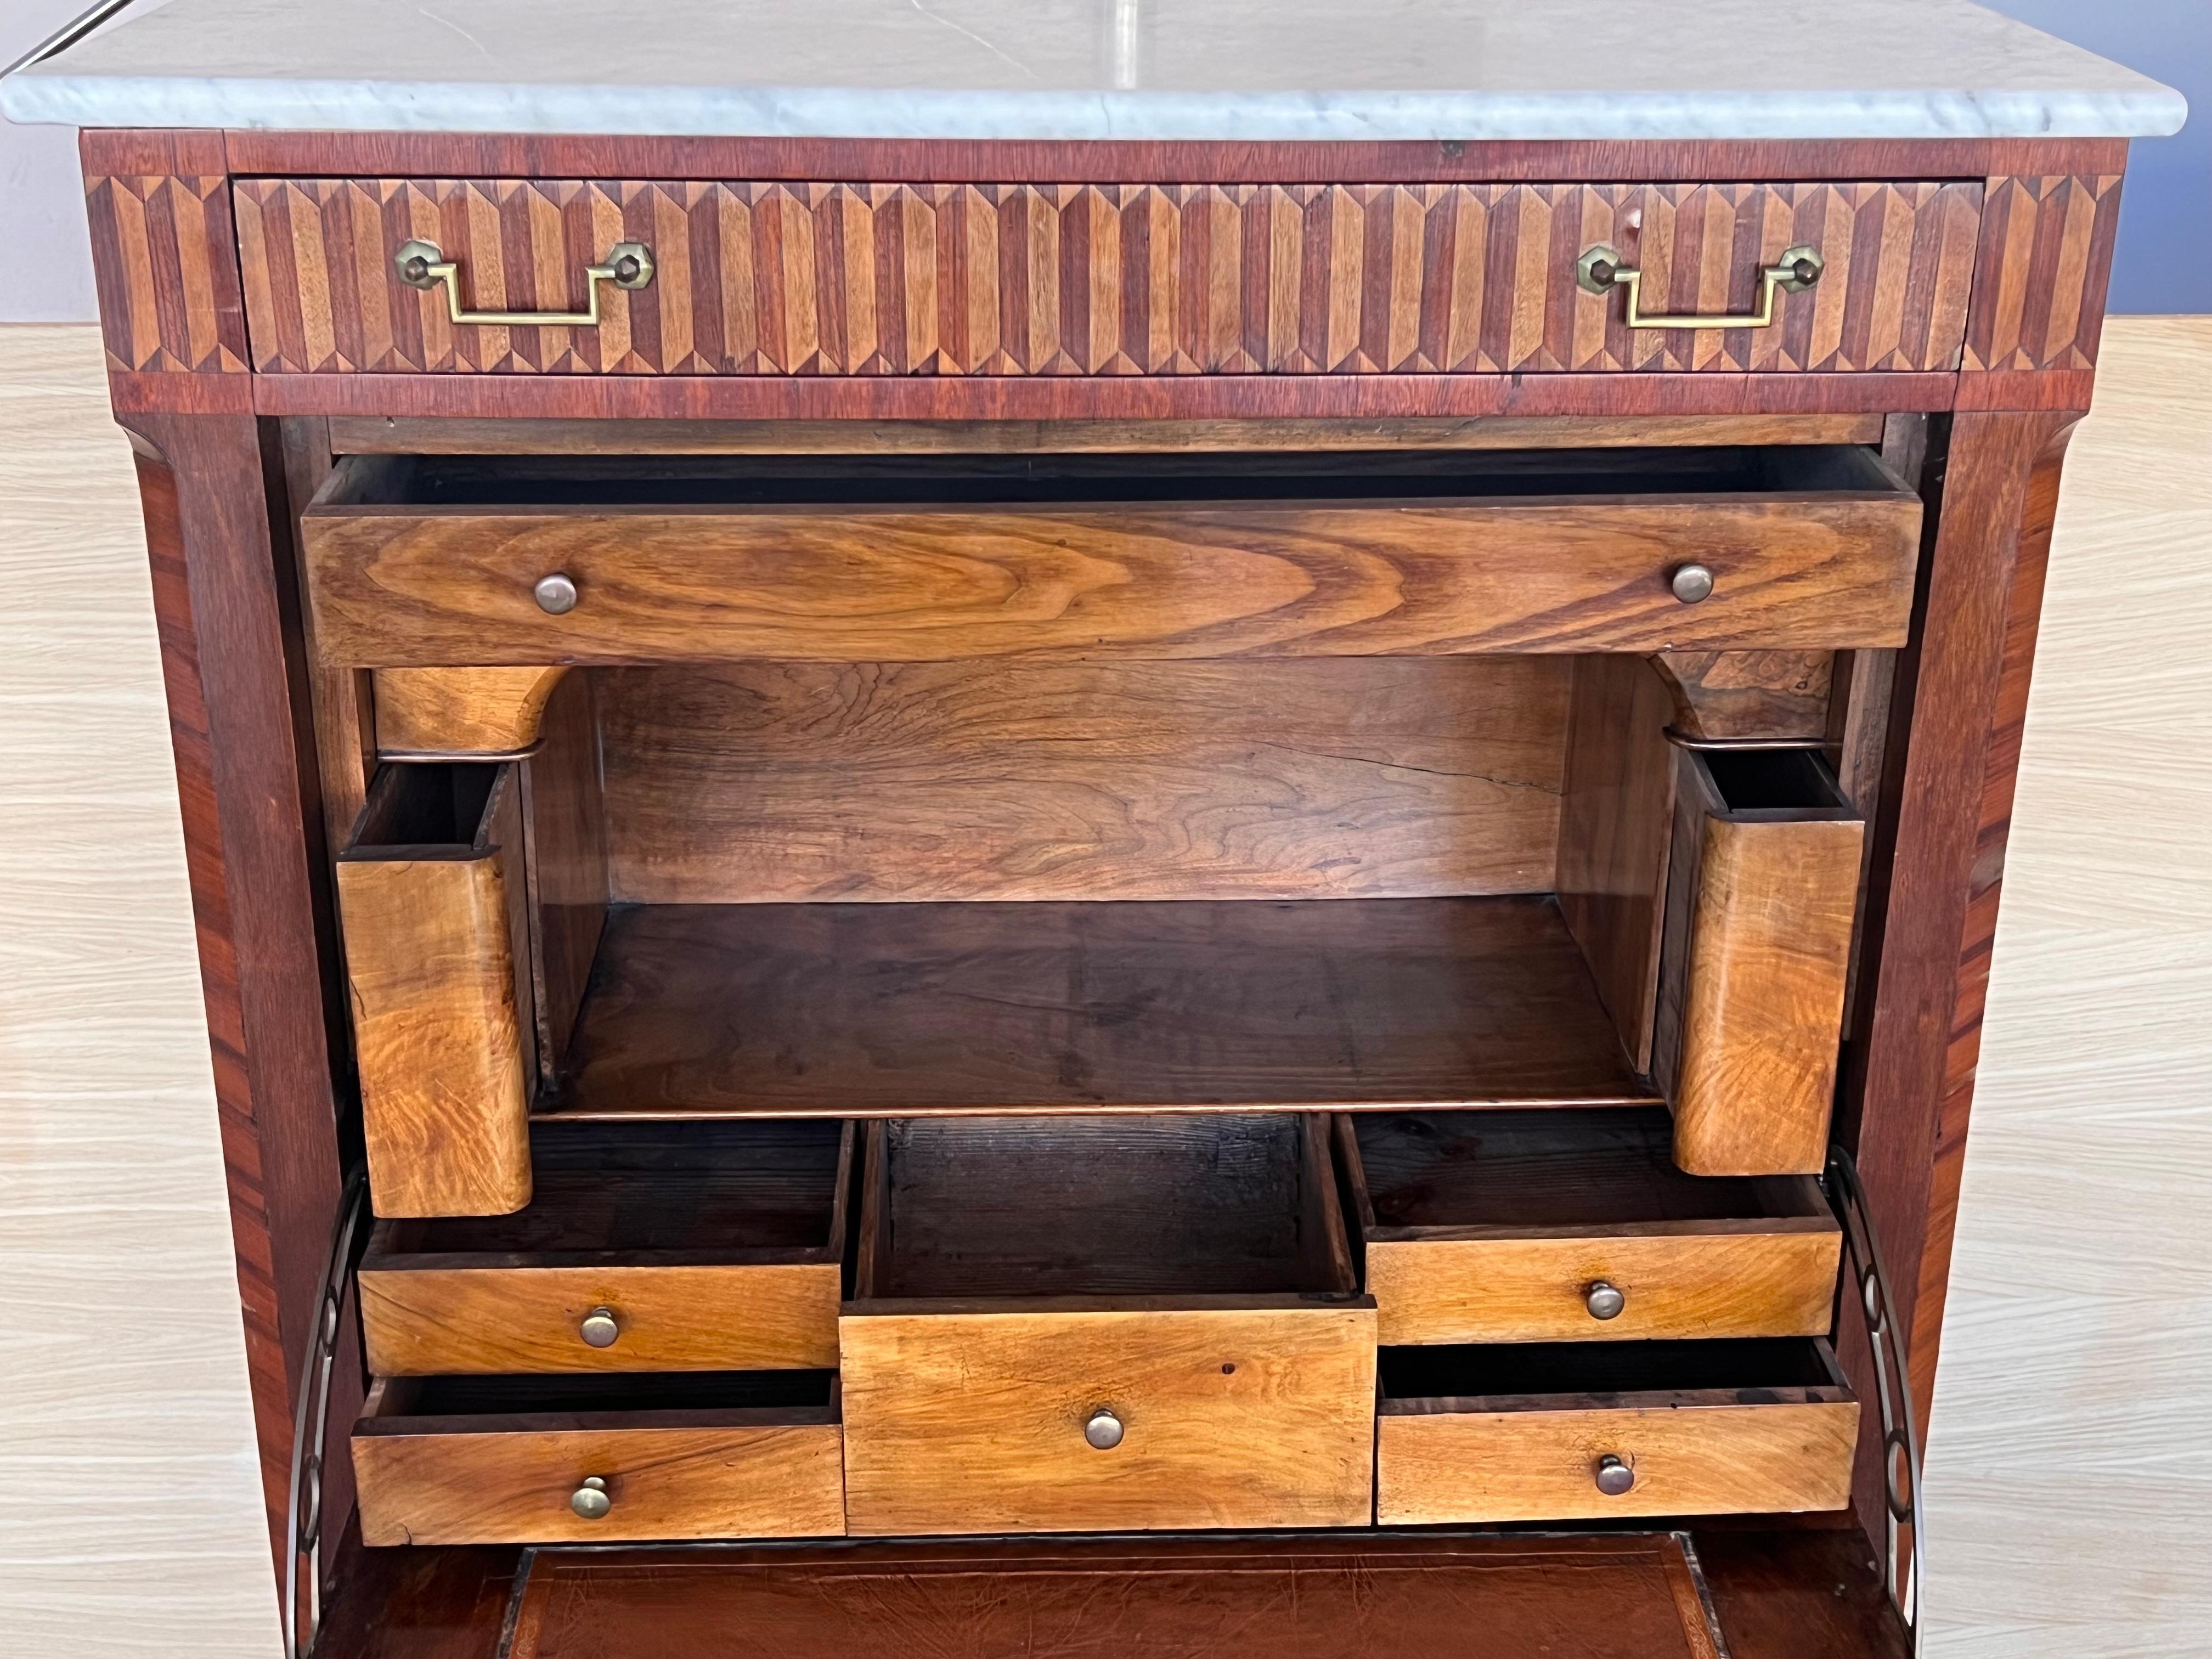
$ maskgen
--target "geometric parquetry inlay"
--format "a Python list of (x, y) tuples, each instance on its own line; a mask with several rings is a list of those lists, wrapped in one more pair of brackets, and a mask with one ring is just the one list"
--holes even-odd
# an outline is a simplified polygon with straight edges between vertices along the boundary
[[(1153, 375), (1551, 372), (1936, 370), (1960, 366), (1983, 193), (1979, 184), (1534, 185), (941, 185), (580, 180), (270, 179), (240, 181), (234, 203), (254, 367), (264, 372), (826, 375)], [(1765, 331), (1628, 331), (1619, 297), (1585, 295), (1573, 279), (1577, 254), (1602, 240), (1644, 269), (1645, 307), (1725, 313), (1751, 306), (1759, 268), (1796, 243), (1818, 246), (1827, 264), (1819, 286), (1781, 299), (1777, 325)], [(643, 291), (607, 290), (599, 328), (452, 326), (440, 296), (398, 283), (391, 257), (409, 239), (431, 240), (459, 263), (471, 308), (570, 310), (585, 303), (580, 272), (619, 240), (649, 245), (658, 274)]]

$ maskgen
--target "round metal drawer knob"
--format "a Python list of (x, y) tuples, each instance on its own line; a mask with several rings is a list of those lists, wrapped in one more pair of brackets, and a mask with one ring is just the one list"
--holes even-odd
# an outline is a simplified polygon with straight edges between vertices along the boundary
[(579, 592), (575, 582), (566, 574), (554, 573), (543, 577), (534, 585), (533, 596), (541, 611), (551, 615), (563, 615), (574, 610), (579, 600)]
[(1085, 1426), (1084, 1434), (1088, 1444), (1096, 1449), (1109, 1450), (1119, 1446), (1124, 1437), (1124, 1426), (1112, 1411), (1102, 1408), (1092, 1414)]
[(1591, 1317), (1599, 1321), (1609, 1321), (1620, 1316), (1626, 1305), (1625, 1293), (1607, 1281), (1597, 1280), (1587, 1286), (1584, 1301), (1587, 1310)]
[(599, 1477), (586, 1477), (569, 1498), (569, 1507), (577, 1516), (590, 1522), (604, 1518), (611, 1510), (611, 1501), (605, 1480)]
[(1598, 1461), (1594, 1471), (1595, 1484), (1601, 1493), (1609, 1497), (1620, 1497), (1630, 1492), (1635, 1484), (1635, 1475), (1632, 1468), (1614, 1455), (1606, 1455)]
[(1677, 568), (1671, 574), (1669, 583), (1670, 590), (1678, 601), (1688, 605), (1698, 604), (1709, 598), (1715, 590), (1716, 578), (1710, 568), (1696, 563), (1688, 563)]
[(611, 1346), (620, 1335), (619, 1327), (614, 1310), (608, 1307), (601, 1306), (592, 1309), (580, 1323), (579, 1332), (584, 1343), (594, 1348), (604, 1349)]

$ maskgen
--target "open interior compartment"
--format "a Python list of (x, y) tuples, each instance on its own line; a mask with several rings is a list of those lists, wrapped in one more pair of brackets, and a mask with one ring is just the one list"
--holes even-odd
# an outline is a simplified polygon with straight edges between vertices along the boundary
[(346, 459), (310, 513), (327, 517), (343, 509), (398, 506), (453, 508), (502, 507), (708, 507), (817, 504), (937, 507), (1009, 503), (1312, 501), (1525, 496), (1720, 495), (1779, 493), (1893, 493), (1902, 487), (1873, 450), (1857, 445), (1784, 445), (1701, 447), (1085, 454), (626, 455), (615, 454), (356, 456)]
[(814, 1255), (836, 1261), (843, 1251), (847, 1191), (855, 1152), (854, 1125), (827, 1119), (656, 1121), (629, 1126), (545, 1121), (535, 1125), (531, 1141), (535, 1192), (529, 1206), (509, 1215), (379, 1222), (363, 1263), (366, 1270), (394, 1269), (409, 1258), (447, 1267), (512, 1265), (545, 1267), (732, 1262)]
[(1262, 1296), (1352, 1292), (1356, 1289), (1324, 1120), (1314, 1115), (1217, 1115), (1179, 1116), (922, 1118), (871, 1122), (855, 1295), (861, 1300)]

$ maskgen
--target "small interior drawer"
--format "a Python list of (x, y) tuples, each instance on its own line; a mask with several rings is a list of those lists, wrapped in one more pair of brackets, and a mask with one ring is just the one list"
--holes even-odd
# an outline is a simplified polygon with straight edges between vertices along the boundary
[(1832, 1510), (1849, 1504), (1859, 1409), (1825, 1340), (1386, 1347), (1380, 1356), (1376, 1520), (1386, 1525)]
[(1796, 748), (1676, 750), (1675, 799), (1662, 940), (1652, 1072), (1675, 1113), (1674, 1158), (1683, 1170), (1705, 1176), (1816, 1174), (1825, 1166), (1866, 831), (1818, 752)]
[(849, 1121), (759, 1120), (623, 1125), (541, 1123), (532, 1136), (536, 1191), (529, 1206), (508, 1217), (380, 1222), (360, 1267), (359, 1279), (368, 1366), (380, 1375), (744, 1370), (835, 1366), (856, 1129)]
[(520, 775), (514, 764), (388, 765), (379, 770), (337, 871), (372, 1200), (376, 1214), (392, 1218), (511, 1213), (529, 1202), (532, 1193), (527, 1118), (537, 1060), (532, 1009), (528, 905)]
[(787, 1371), (681, 1374), (384, 1378), (374, 1386), (351, 1440), (363, 1540), (369, 1544), (588, 1543), (709, 1538), (839, 1535), (844, 1530), (836, 1379), (834, 1371)]
[(302, 517), (316, 647), (334, 665), (380, 669), (782, 659), (912, 662), (1010, 655), (1098, 659), (1874, 647), (1905, 643), (1923, 510), (1919, 498), (1863, 447), (1790, 445), (1756, 448), (1216, 455), (786, 457), (351, 457), (341, 462)]
[(856, 1298), (841, 1321), (850, 1525), (854, 1533), (908, 1534), (1362, 1524), (1370, 1513), (1374, 1304), (1355, 1291), (1322, 1115), (908, 1120), (871, 1124)]
[(1671, 1124), (1663, 1108), (1341, 1115), (1335, 1128), (1382, 1344), (1498, 1343), (1818, 1335), (1829, 1330), (1840, 1258), (1840, 1227), (1809, 1177), (1705, 1178), (1683, 1174), (1671, 1161)]

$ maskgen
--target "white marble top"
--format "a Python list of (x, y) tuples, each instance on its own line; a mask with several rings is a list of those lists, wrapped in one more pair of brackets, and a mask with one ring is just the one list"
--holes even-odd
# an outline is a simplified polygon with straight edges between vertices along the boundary
[(2164, 135), (2184, 121), (2184, 99), (2157, 82), (1963, 0), (174, 0), (0, 84), (0, 108), (18, 120), (118, 126), (939, 138), (1342, 140), (2076, 137)]

